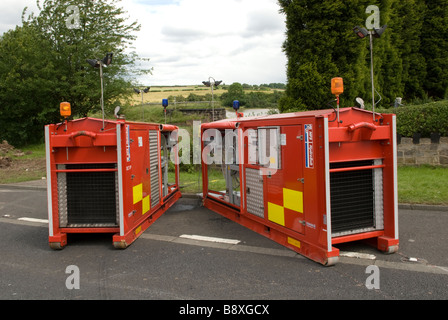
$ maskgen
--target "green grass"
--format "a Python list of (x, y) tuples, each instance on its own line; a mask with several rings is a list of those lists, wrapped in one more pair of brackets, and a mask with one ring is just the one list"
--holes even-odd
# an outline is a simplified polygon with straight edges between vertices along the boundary
[[(186, 193), (194, 194), (203, 192), (202, 187), (202, 172), (199, 170), (194, 172), (180, 172), (180, 176), (179, 178), (180, 182), (181, 192)], [(217, 191), (222, 191), (226, 189), (225, 181), (221, 172), (222, 171), (214, 170), (209, 172), (209, 189)], [(171, 177), (174, 177), (174, 173), (170, 173), (169, 180), (175, 180)]]
[(45, 144), (37, 144), (35, 145), (30, 145), (23, 147), (20, 149), (25, 155), (19, 158), (24, 159), (41, 159), (45, 158)]
[(398, 191), (399, 203), (421, 204), (444, 205), (448, 205), (448, 167), (420, 166), (400, 166), (398, 169)]
[[(12, 159), (28, 159), (45, 158), (45, 145), (43, 144), (37, 144), (35, 145), (30, 145), (22, 147), (17, 149), (11, 150), (7, 153), (0, 151), (0, 156), (6, 156), (11, 158)], [(16, 155), (19, 154), (20, 152), (20, 155)]]
[(37, 145), (31, 145), (20, 148), (23, 155), (17, 155), (18, 149), (5, 155), (0, 155), (9, 157), (13, 161), (9, 167), (0, 169), (0, 184), (14, 183), (35, 180), (39, 180), (46, 176), (45, 157), (45, 144), (41, 144)]

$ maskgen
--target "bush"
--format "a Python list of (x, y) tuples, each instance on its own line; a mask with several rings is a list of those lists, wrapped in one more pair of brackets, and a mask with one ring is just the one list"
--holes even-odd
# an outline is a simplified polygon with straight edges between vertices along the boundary
[(246, 95), (246, 107), (249, 108), (259, 108), (274, 109), (278, 108), (278, 105), (279, 101), (284, 94), (284, 93), (276, 90), (272, 93), (256, 92), (251, 92), (247, 94)]
[(422, 137), (428, 138), (433, 133), (437, 133), (448, 138), (448, 100), (440, 101), (418, 105), (402, 106), (396, 109), (378, 110), (378, 112), (389, 113), (395, 113), (397, 116), (397, 132), (404, 137), (411, 137), (416, 133), (420, 133)]

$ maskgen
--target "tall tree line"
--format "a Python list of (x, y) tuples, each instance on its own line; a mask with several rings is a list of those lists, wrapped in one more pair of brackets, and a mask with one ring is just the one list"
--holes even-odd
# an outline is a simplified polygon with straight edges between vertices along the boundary
[(380, 24), (388, 26), (380, 38), (373, 40), (375, 85), (377, 91), (376, 100), (381, 96), (380, 107), (390, 107), (398, 96), (408, 101), (418, 99), (443, 99), (448, 97), (448, 0), (353, 0), (349, 1), (337, 0), (279, 0), (280, 10), (286, 17), (286, 40), (283, 47), (288, 59), (287, 70), (288, 81), (286, 95), (280, 102), (281, 112), (296, 110), (328, 108), (328, 103), (333, 99), (329, 87), (333, 77), (344, 77), (345, 92), (341, 97), (341, 106), (354, 106), (356, 97), (362, 97), (366, 102), (371, 101), (370, 60), (369, 38), (359, 39), (353, 31), (354, 26), (365, 26), (366, 20), (370, 15), (365, 9), (370, 5), (376, 5), (380, 10)]

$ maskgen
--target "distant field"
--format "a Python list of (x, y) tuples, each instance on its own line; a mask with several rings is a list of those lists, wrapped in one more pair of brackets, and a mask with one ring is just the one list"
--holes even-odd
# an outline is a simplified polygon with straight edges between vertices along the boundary
[[(198, 95), (206, 95), (207, 93), (211, 93), (211, 89), (207, 87), (199, 85), (191, 85), (189, 86), (173, 86), (169, 87), (161, 86), (152, 86), (150, 92), (143, 94), (143, 99), (144, 103), (156, 102), (160, 102), (170, 96), (177, 96), (181, 95), (186, 98), (191, 92)], [(133, 97), (136, 104), (141, 104), (141, 95), (137, 94), (134, 94)], [(221, 88), (217, 89), (214, 89), (214, 94), (220, 95), (228, 91)]]
[[(202, 85), (190, 85), (186, 86), (152, 86), (149, 92), (143, 94), (143, 102), (146, 103), (160, 102), (170, 96), (177, 96), (181, 95), (184, 97), (186, 97), (192, 93), (199, 95), (211, 94), (211, 88), (206, 87)], [(141, 94), (133, 94), (133, 100), (135, 104), (141, 104)], [(217, 89), (213, 90), (214, 94), (220, 95), (228, 91), (221, 86)], [(272, 89), (268, 89), (262, 92), (268, 93), (272, 93), (275, 91)], [(246, 94), (255, 90), (245, 90)], [(274, 90), (280, 90), (279, 88)]]

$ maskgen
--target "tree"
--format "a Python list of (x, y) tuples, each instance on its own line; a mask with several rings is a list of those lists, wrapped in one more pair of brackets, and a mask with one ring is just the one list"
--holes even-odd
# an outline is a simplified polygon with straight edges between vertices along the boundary
[(222, 94), (221, 97), (222, 102), (224, 106), (229, 106), (229, 107), (233, 106), (233, 102), (234, 100), (238, 100), (239, 101), (241, 106), (244, 106), (246, 103), (246, 98), (244, 90), (242, 84), (236, 82), (229, 86), (228, 91)]
[(399, 41), (400, 31), (397, 27), (402, 17), (396, 16), (393, 9), (398, 0), (380, 0), (375, 2), (380, 10), (380, 26), (387, 25), (387, 28), (379, 39), (374, 39), (374, 56), (375, 88), (383, 101), (378, 101), (378, 98), (375, 99), (379, 106), (387, 107), (392, 106), (397, 97), (403, 97), (404, 90), (403, 79), (403, 71), (402, 60), (400, 52), (401, 48), (395, 44)]
[(351, 106), (355, 97), (360, 96), (369, 101), (371, 96), (369, 41), (358, 39), (351, 31), (355, 25), (364, 26), (369, 15), (366, 9), (369, 5), (377, 5), (380, 10), (380, 24), (388, 27), (379, 40), (374, 38), (374, 62), (375, 86), (382, 99), (380, 106), (387, 107), (392, 106), (396, 97), (402, 97), (408, 100), (427, 98), (443, 99), (448, 96), (448, 37), (448, 0), (416, 0), (402, 1), (396, 0), (312, 1), (278, 0), (282, 11), (286, 16), (287, 38), (284, 44), (284, 50), (288, 58), (288, 83), (286, 93), (280, 104), (281, 111), (311, 108), (321, 108), (325, 103), (325, 99), (332, 99), (322, 85), (328, 87), (329, 78), (336, 76), (343, 76), (346, 90), (341, 98), (342, 105)]
[(421, 40), (426, 6), (423, 0), (409, 0), (404, 2), (400, 1), (396, 1), (393, 8), (394, 14), (391, 19), (393, 23), (393, 28), (392, 32), (396, 35), (393, 39), (393, 45), (398, 48), (402, 64), (403, 97), (408, 100), (421, 99), (426, 96), (424, 89), (424, 80), (426, 77), (426, 60), (422, 53), (422, 45)]
[(357, 95), (368, 93), (369, 68), (364, 63), (368, 55), (368, 49), (363, 41), (358, 41), (352, 32), (353, 27), (363, 23), (364, 11), (366, 7), (361, 0), (347, 1), (338, 0), (308, 1), (278, 0), (282, 11), (286, 16), (287, 39), (284, 43), (283, 48), (288, 59), (287, 72), (288, 83), (286, 89), (286, 95), (281, 99), (279, 107), (282, 112), (295, 110), (328, 108), (327, 103), (334, 98), (331, 94), (330, 88), (331, 78), (340, 76), (344, 78), (345, 88), (344, 94), (341, 98), (341, 104), (347, 106), (352, 104)]
[(7, 140), (10, 144), (17, 145), (38, 141), (43, 134), (43, 125), (47, 120), (56, 121), (58, 112), (56, 101), (58, 97), (57, 79), (58, 75), (53, 61), (45, 59), (45, 54), (51, 50), (51, 42), (39, 34), (35, 28), (29, 27), (17, 27), (16, 29), (6, 32), (0, 39), (0, 140)]
[[(59, 102), (67, 101), (71, 103), (74, 116), (87, 116), (90, 111), (100, 110), (100, 84), (99, 71), (87, 64), (86, 59), (102, 59), (108, 51), (114, 53), (113, 63), (109, 67), (104, 69), (104, 99), (106, 110), (113, 110), (115, 102), (132, 93), (132, 76), (138, 60), (137, 55), (129, 49), (136, 37), (135, 33), (141, 28), (136, 22), (127, 23), (124, 10), (118, 6), (118, 0), (97, 1), (85, 0), (73, 0), (68, 3), (61, 0), (46, 0), (37, 2), (40, 11), (38, 15), (26, 14), (26, 7), (23, 16), (23, 26), (10, 31), (3, 35), (0, 40), (0, 117), (4, 122), (4, 116), (20, 119), (19, 123), (26, 123), (18, 137), (13, 123), (6, 126), (1, 123), (0, 138), (19, 144), (38, 141), (43, 136), (43, 124), (56, 122)], [(151, 70), (142, 70), (144, 74)]]
[(273, 93), (259, 92), (250, 92), (245, 94), (246, 107), (249, 108), (273, 109), (277, 108), (279, 100), (283, 96), (283, 92), (280, 92), (275, 89)]
[(426, 77), (423, 86), (428, 96), (441, 99), (448, 97), (448, 22), (448, 0), (425, 0), (426, 8), (426, 12), (422, 28), (422, 38), (421, 51), (426, 61), (427, 68)]

